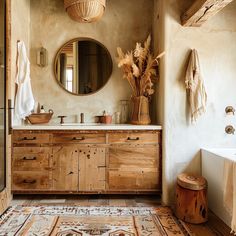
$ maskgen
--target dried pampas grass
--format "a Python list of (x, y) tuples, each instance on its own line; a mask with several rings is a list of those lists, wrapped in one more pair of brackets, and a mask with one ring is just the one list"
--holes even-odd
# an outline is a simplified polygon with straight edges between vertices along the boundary
[(150, 52), (151, 40), (150, 34), (145, 42), (143, 48), (141, 43), (136, 43), (136, 48), (132, 51), (125, 54), (120, 47), (117, 48), (118, 58), (118, 67), (123, 69), (124, 75), (123, 77), (128, 80), (133, 92), (133, 96), (144, 96), (150, 98), (153, 93), (155, 92), (153, 86), (154, 86), (154, 82), (157, 78), (157, 71), (159, 63), (158, 60), (166, 53), (162, 53), (156, 57)]

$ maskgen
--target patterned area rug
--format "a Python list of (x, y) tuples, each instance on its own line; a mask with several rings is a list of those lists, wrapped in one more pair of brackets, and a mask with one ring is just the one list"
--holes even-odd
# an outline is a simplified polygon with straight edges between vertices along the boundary
[(4, 215), (0, 217), (0, 236), (11, 236), (15, 235), (26, 236), (45, 236), (49, 235), (66, 236), (84, 236), (91, 235), (95, 236), (99, 235), (106, 236), (171, 236), (175, 235), (182, 236), (187, 236), (192, 235), (182, 222), (178, 221), (173, 215), (170, 209), (166, 207), (151, 208), (143, 207), (94, 207), (62, 206), (19, 206), (11, 207)]

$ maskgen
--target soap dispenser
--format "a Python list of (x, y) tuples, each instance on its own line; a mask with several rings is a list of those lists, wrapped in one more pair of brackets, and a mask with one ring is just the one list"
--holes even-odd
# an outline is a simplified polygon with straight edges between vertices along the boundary
[(40, 113), (45, 113), (44, 106), (42, 105), (40, 109)]

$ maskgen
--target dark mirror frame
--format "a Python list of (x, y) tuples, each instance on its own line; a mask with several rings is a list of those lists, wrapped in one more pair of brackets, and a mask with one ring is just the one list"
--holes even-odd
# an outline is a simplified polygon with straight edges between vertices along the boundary
[[(113, 71), (113, 63), (111, 55), (107, 48), (101, 43), (98, 41), (94, 39), (86, 37), (77, 37), (79, 38), (74, 38), (68, 41), (61, 46), (57, 52), (54, 59), (54, 65), (53, 63), (54, 69), (54, 73), (55, 79), (59, 86), (68, 93), (73, 94), (71, 95), (82, 96), (87, 96), (92, 95), (98, 92), (102, 89), (103, 89), (110, 79)], [(89, 41), (94, 42), (102, 47), (107, 53), (109, 59), (109, 63), (111, 68), (110, 76), (109, 74), (107, 81), (97, 90), (90, 93), (84, 94), (74, 93), (66, 89), (59, 81), (57, 75), (57, 64), (58, 58), (62, 50), (66, 45), (76, 41)]]

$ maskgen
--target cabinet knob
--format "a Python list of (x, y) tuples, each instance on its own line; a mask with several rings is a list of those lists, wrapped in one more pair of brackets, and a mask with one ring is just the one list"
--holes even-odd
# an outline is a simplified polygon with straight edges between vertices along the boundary
[(27, 137), (22, 138), (24, 139), (20, 139), (24, 141), (29, 141), (36, 140), (36, 137), (29, 138)]
[(85, 137), (73, 137), (72, 140), (79, 141), (85, 140)]
[(23, 157), (23, 160), (28, 161), (32, 161), (38, 159), (35, 157)]
[(137, 137), (135, 138), (129, 137), (126, 139), (129, 141), (137, 141), (141, 138)]
[(36, 183), (36, 180), (23, 180), (23, 183), (26, 184), (32, 184)]

